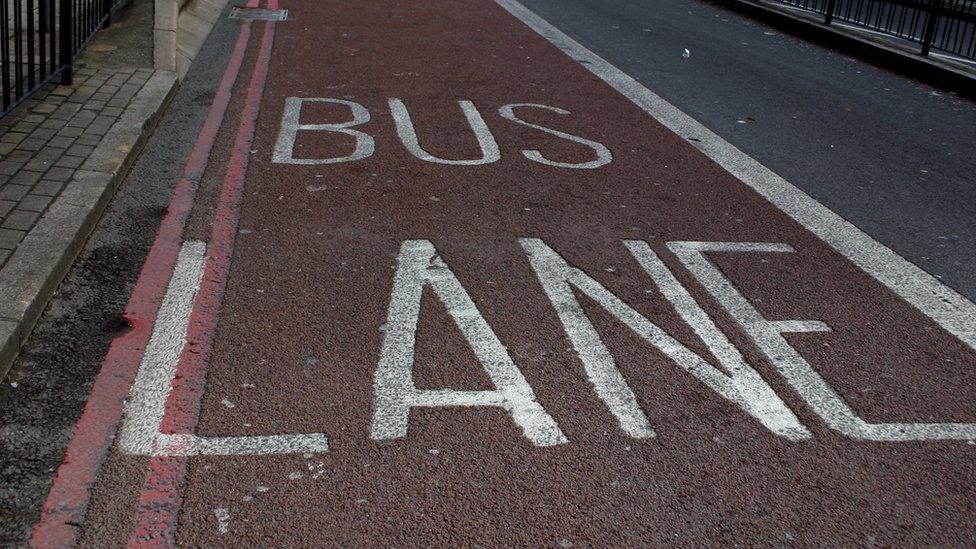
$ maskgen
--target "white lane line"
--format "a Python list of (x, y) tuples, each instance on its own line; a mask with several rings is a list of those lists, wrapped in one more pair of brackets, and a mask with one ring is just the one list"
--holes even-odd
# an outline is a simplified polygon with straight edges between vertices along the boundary
[(125, 416), (119, 443), (121, 450), (128, 454), (162, 456), (223, 455), (257, 455), (299, 453), (323, 453), (328, 451), (327, 435), (320, 433), (230, 437), (201, 437), (191, 434), (168, 434), (160, 432), (167, 398), (170, 392), (179, 359), (186, 341), (186, 332), (202, 276), (206, 250), (206, 242), (191, 241), (183, 243), (134, 383), (125, 407)]
[(837, 251), (971, 348), (976, 350), (976, 305), (929, 274), (880, 243), (707, 128), (553, 26), (514, 0), (494, 0), (503, 8), (679, 136), (696, 138), (692, 144), (725, 169)]
[(162, 456), (221, 455), (225, 456), (324, 453), (328, 451), (328, 440), (326, 435), (322, 433), (228, 437), (202, 437), (190, 434), (167, 434), (159, 433), (156, 438), (153, 455)]
[(120, 446), (124, 452), (131, 454), (150, 455), (160, 427), (176, 366), (184, 346), (189, 319), (202, 274), (206, 246), (204, 242), (192, 241), (184, 243), (178, 255), (172, 276), (158, 313), (135, 380), (125, 407), (125, 416), (120, 439)]
[(230, 514), (228, 508), (221, 507), (213, 510), (218, 522), (218, 534), (223, 535), (229, 533), (229, 526)]

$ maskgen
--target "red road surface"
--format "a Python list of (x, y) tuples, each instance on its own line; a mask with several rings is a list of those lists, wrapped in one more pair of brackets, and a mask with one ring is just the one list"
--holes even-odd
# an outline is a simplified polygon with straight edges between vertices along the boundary
[[(556, 35), (543, 36), (491, 0), (347, 3), (327, 1), (286, 4), (288, 21), (242, 26), (243, 71), (227, 70), (231, 107), (224, 118), (220, 93), (207, 128), (220, 131), (184, 229), (191, 191), (180, 187), (129, 307), (136, 328), (113, 345), (33, 537), (33, 544), (237, 546), (585, 546), (675, 544), (974, 544), (975, 360), (972, 305), (822, 210), (783, 196), (761, 197), (738, 158), (706, 132), (676, 133), (632, 100), (634, 87), (609, 73)], [(206, 128), (186, 172), (194, 182), (213, 139)], [(287, 105), (301, 106), (296, 128)], [(410, 151), (411, 127), (421, 150)], [(672, 118), (671, 128), (695, 128)]]

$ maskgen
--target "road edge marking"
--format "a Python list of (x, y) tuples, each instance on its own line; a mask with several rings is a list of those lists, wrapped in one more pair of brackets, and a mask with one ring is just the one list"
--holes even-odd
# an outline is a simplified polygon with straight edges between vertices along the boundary
[(709, 158), (756, 192), (781, 211), (972, 349), (976, 351), (976, 304), (876, 240), (682, 111), (515, 0), (494, 0), (497, 4), (677, 135), (686, 139)]
[(173, 188), (166, 214), (161, 221), (123, 313), (132, 326), (132, 330), (112, 341), (99, 369), (80, 417), (75, 425), (39, 516), (32, 529), (28, 543), (29, 547), (68, 547), (75, 544), (79, 525), (83, 522), (97, 475), (112, 443), (123, 414), (123, 405), (132, 385), (180, 248), (184, 224), (194, 203), (197, 182), (205, 169), (218, 131), (223, 121), (250, 37), (250, 25), (246, 24), (241, 27), (207, 115), (197, 134), (193, 147)]
[[(193, 433), (198, 422), (206, 371), (212, 348), (220, 306), (227, 279), (242, 202), (249, 157), (268, 75), (275, 37), (276, 22), (266, 20), (236, 130), (234, 141), (222, 180), (213, 218), (201, 282), (190, 316), (190, 327), (186, 333), (185, 346), (176, 365), (177, 377), (165, 403), (165, 410), (160, 426), (161, 432), (169, 434)], [(189, 458), (195, 452), (190, 450), (150, 456), (133, 517), (133, 525), (127, 537), (127, 547), (178, 546), (178, 528)], [(214, 449), (223, 444), (220, 440), (210, 439), (209, 448)], [(277, 10), (278, 0), (268, 0), (266, 7)], [(178, 443), (193, 442), (194, 438), (177, 438)], [(208, 445), (207, 441), (196, 438), (197, 443)]]
[(185, 241), (179, 252), (173, 272), (158, 312), (136, 376), (124, 407), (124, 419), (119, 432), (118, 444), (124, 453), (149, 455), (153, 453), (166, 400), (170, 391), (177, 363), (185, 345), (185, 335), (191, 311), (200, 285), (207, 243), (199, 241)]

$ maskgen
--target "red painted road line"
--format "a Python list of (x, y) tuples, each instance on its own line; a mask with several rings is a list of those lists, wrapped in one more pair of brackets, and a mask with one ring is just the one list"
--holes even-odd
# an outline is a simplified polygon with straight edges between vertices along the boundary
[(195, 199), (196, 184), (205, 169), (218, 131), (222, 123), (250, 39), (250, 24), (244, 23), (241, 27), (234, 47), (205, 121), (198, 134), (192, 150), (174, 187), (171, 200), (123, 314), (133, 329), (112, 341), (92, 388), (81, 416), (75, 427), (38, 521), (34, 526), (29, 544), (33, 547), (63, 547), (73, 545), (77, 526), (84, 518), (96, 476), (116, 432), (123, 412), (124, 401), (134, 380), (181, 245), (184, 224)]
[[(240, 211), (245, 175), (269, 67), (275, 32), (275, 23), (266, 21), (259, 53), (245, 100), (238, 131), (228, 164), (216, 210), (201, 283), (191, 315), (186, 337), (187, 341), (180, 358), (160, 429), (167, 433), (192, 433), (198, 421), (200, 402), (204, 388), (206, 369), (211, 352), (221, 301), (226, 283)], [(135, 515), (135, 524), (128, 541), (128, 547), (160, 546), (175, 546), (188, 457), (151, 457)], [(276, 0), (270, 0), (268, 9), (277, 9)]]

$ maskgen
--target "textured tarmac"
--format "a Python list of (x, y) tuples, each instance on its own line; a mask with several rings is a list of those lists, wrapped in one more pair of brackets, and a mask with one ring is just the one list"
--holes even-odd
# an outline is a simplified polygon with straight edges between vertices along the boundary
[[(667, 246), (676, 241), (785, 243), (794, 253), (713, 253), (708, 257), (767, 319), (819, 319), (830, 332), (786, 334), (786, 339), (860, 416), (870, 422), (972, 422), (976, 353), (725, 171), (685, 138), (673, 133), (493, 2), (424, 2), (372, 2), (349, 9), (334, 1), (290, 5), (288, 22), (254, 23), (248, 55), (183, 237), (212, 245), (190, 326), (190, 346), (181, 359), (162, 430), (214, 438), (325, 432), (330, 451), (264, 456), (153, 457), (125, 455), (116, 443), (100, 469), (79, 534), (83, 546), (112, 546), (134, 541), (177, 542), (186, 546), (407, 546), (807, 545), (974, 544), (973, 445), (967, 441), (872, 442), (853, 440), (831, 429), (775, 368), (771, 359)], [(385, 344), (398, 330), (391, 311), (404, 241), (429, 240), (441, 259), (425, 267), (435, 277), (453, 273), (567, 441), (541, 448), (499, 406), (414, 408), (405, 438), (374, 440), (375, 374)], [(810, 432), (809, 439), (794, 442), (772, 432), (731, 401), (719, 395), (580, 291), (574, 293), (658, 436), (638, 439), (626, 434), (596, 392), (560, 318), (542, 286), (519, 239), (537, 238), (721, 372), (729, 369), (682, 318), (623, 243), (642, 240)], [(355, 127), (375, 138), (375, 153), (355, 162), (316, 165), (276, 164), (273, 155), (288, 97), (340, 98), (369, 108), (370, 122)], [(427, 287), (422, 294), (412, 367), (419, 389), (491, 390), (493, 382), (451, 314), (458, 305)], [(447, 159), (474, 159), (482, 154), (457, 101), (472, 101), (498, 145), (499, 160), (481, 165), (447, 165), (421, 160), (404, 148), (388, 99), (403, 100), (424, 151)], [(523, 150), (563, 163), (592, 162), (594, 149), (505, 119), (498, 109), (513, 103), (544, 104), (569, 114), (522, 106), (516, 113), (526, 121), (604, 144), (613, 161), (594, 169), (574, 169), (535, 162)], [(296, 158), (340, 157), (351, 153), (355, 140), (329, 131), (301, 131), (293, 152)], [(348, 105), (307, 103), (301, 123), (348, 121)], [(264, 88), (260, 49), (274, 28), (274, 47)], [(249, 104), (256, 96), (261, 104), (250, 143)], [(242, 182), (239, 214), (230, 186)], [(178, 513), (178, 527), (163, 524), (170, 512)], [(233, 250), (222, 240), (233, 229)]]

